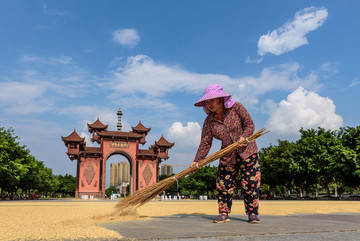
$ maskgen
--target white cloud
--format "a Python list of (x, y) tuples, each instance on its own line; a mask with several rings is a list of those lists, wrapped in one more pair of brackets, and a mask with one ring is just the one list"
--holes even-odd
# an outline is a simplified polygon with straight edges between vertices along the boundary
[(88, 132), (81, 132), (79, 133), (78, 133), (80, 137), (85, 138), (86, 146), (89, 147), (97, 147), (100, 146), (96, 143), (93, 143), (91, 140), (91, 134)]
[(236, 82), (238, 91), (233, 94), (238, 95), (240, 100), (245, 104), (251, 106), (258, 104), (258, 98), (262, 95), (272, 91), (293, 91), (300, 86), (314, 90), (318, 90), (321, 86), (318, 82), (318, 78), (316, 74), (311, 73), (306, 76), (301, 78), (298, 74), (302, 67), (296, 63), (290, 63), (281, 65), (265, 68), (261, 71), (260, 77), (253, 77), (251, 76), (239, 78)]
[(332, 100), (330, 98), (319, 96), (316, 92), (308, 91), (301, 87), (298, 88), (298, 89), (289, 95), (286, 100), (283, 100), (277, 104), (271, 101), (267, 102), (264, 107), (270, 116), (267, 122), (268, 128), (273, 132), (280, 134), (297, 134), (302, 126), (304, 129), (321, 127), (326, 129), (335, 130), (343, 126), (343, 120), (341, 116), (335, 113), (336, 107)]
[(353, 80), (349, 86), (348, 87), (348, 88), (352, 88), (358, 85), (359, 85), (359, 81), (360, 80), (357, 79)]
[[(48, 72), (40, 72), (36, 69), (29, 69), (24, 72), (24, 82), (11, 82), (13, 86), (13, 91), (7, 91), (7, 87), (2, 82), (2, 90), (8, 94), (3, 94), (0, 98), (1, 102), (8, 111), (16, 111), (24, 113), (37, 113), (46, 111), (52, 108), (54, 104), (60, 101), (87, 96), (93, 89), (104, 91), (111, 89), (112, 93), (107, 96), (114, 104), (131, 108), (137, 107), (160, 111), (166, 109), (169, 116), (178, 107), (173, 103), (169, 102), (169, 98), (164, 98), (175, 92), (184, 92), (201, 96), (206, 86), (215, 83), (221, 84), (226, 92), (232, 94), (234, 99), (242, 102), (246, 107), (253, 107), (258, 104), (260, 96), (273, 91), (280, 91), (284, 92), (293, 91), (300, 86), (315, 91), (320, 87), (317, 74), (311, 73), (303, 77), (298, 76), (303, 67), (296, 63), (284, 64), (263, 69), (258, 77), (249, 76), (233, 78), (227, 75), (217, 74), (201, 74), (188, 71), (178, 66), (173, 66), (162, 63), (156, 62), (146, 55), (137, 55), (128, 58), (121, 66), (111, 72), (112, 76), (103, 79), (110, 79), (110, 81), (97, 81), (101, 78), (94, 76), (72, 64), (65, 64), (72, 61), (71, 58), (43, 58), (36, 56), (23, 56), (22, 60), (32, 63), (40, 63), (39, 68), (43, 67), (42, 63), (56, 59), (52, 62), (64, 67), (60, 69), (56, 64), (53, 69), (46, 68)], [(88, 117), (90, 113), (99, 113), (99, 108), (95, 108), (94, 112), (88, 111), (84, 114)], [(18, 90), (23, 92), (20, 97), (17, 97)], [(93, 116), (84, 118), (92, 120)], [(84, 112), (79, 109), (77, 113)], [(62, 111), (56, 106), (57, 111)]]
[[(98, 118), (100, 118), (100, 115), (105, 116), (111, 113), (111, 110), (103, 107), (92, 106), (84, 105), (78, 105), (74, 106), (67, 106), (64, 109), (60, 110), (62, 114), (66, 114), (72, 116), (73, 116), (78, 119), (87, 119), (92, 121), (91, 123), (97, 119)], [(117, 114), (112, 109), (113, 115)]]
[(4, 106), (7, 113), (12, 114), (29, 114), (40, 113), (47, 110), (51, 108), (51, 102), (46, 100), (43, 96), (46, 91), (46, 87), (39, 84), (30, 83), (14, 82), (6, 82), (0, 83), (0, 106)]
[[(165, 164), (178, 165), (183, 165), (187, 166), (193, 161), (200, 142), (201, 134), (201, 129), (200, 125), (196, 122), (189, 122), (185, 125), (179, 122), (173, 122), (167, 130), (166, 138), (170, 141), (175, 143), (174, 147), (169, 151), (170, 159)], [(176, 168), (175, 172), (182, 171), (180, 170), (186, 168), (184, 167), (181, 168)]]
[(60, 99), (66, 98), (69, 96), (80, 96), (79, 90), (85, 87), (81, 83), (77, 84), (66, 81), (68, 83), (52, 83), (49, 81), (41, 81), (34, 79), (33, 71), (26, 71), (26, 72), (23, 78), (27, 81), (9, 81), (0, 83), (0, 106), (3, 106), (3, 110), (8, 114), (23, 115), (36, 114), (54, 110), (56, 102)]
[(117, 43), (121, 45), (124, 45), (129, 47), (133, 47), (137, 45), (140, 40), (140, 37), (135, 29), (120, 29), (113, 32), (113, 40)]
[(177, 66), (169, 66), (161, 63), (157, 63), (147, 56), (143, 55), (136, 55), (138, 56), (129, 57), (124, 67), (118, 68), (113, 74), (112, 88), (118, 92), (122, 93), (131, 94), (138, 92), (146, 94), (146, 95), (159, 97), (165, 95), (169, 92), (180, 90), (195, 91), (193, 90), (203, 89), (206, 83), (212, 80), (217, 80), (227, 78), (226, 76), (216, 75), (203, 75), (189, 72)]
[[(117, 130), (117, 123), (118, 121), (117, 110), (112, 109), (101, 106), (96, 106), (80, 105), (74, 106), (66, 106), (66, 108), (60, 109), (57, 111), (62, 114), (72, 116), (74, 119), (79, 120), (79, 123), (73, 125), (80, 125), (77, 127), (81, 127), (81, 131), (82, 130), (86, 132), (88, 128), (87, 123), (91, 124), (91, 123), (95, 122), (98, 118), (105, 125), (109, 125), (108, 130), (113, 130), (113, 131)], [(121, 121), (122, 125), (122, 131), (127, 131), (131, 130), (131, 126), (122, 117)]]
[(322, 7), (309, 7), (297, 12), (293, 20), (289, 21), (279, 28), (274, 30), (270, 33), (261, 36), (258, 42), (258, 55), (264, 56), (267, 52), (275, 55), (280, 55), (293, 50), (305, 44), (309, 44), (305, 36), (310, 32), (320, 27), (325, 21), (328, 15), (327, 9)]
[[(199, 74), (194, 72), (190, 72), (178, 66), (171, 66), (161, 63), (157, 63), (149, 57), (144, 55), (136, 55), (128, 58), (126, 63), (112, 72), (113, 75), (110, 83), (103, 83), (105, 87), (110, 85), (114, 92), (110, 97), (113, 99), (121, 99), (127, 103), (126, 106), (145, 106), (152, 109), (160, 107), (165, 107), (170, 110), (175, 109), (174, 105), (165, 101), (163, 97), (172, 92), (181, 91), (198, 94), (200, 97), (203, 92), (205, 87), (210, 84), (217, 83), (221, 84), (226, 92), (232, 94), (235, 100), (239, 100), (247, 106), (253, 106), (259, 103), (259, 97), (272, 91), (294, 91), (300, 86), (316, 91), (321, 87), (316, 73), (310, 73), (303, 77), (298, 76), (302, 66), (297, 63), (290, 63), (264, 68), (258, 77), (249, 76), (233, 78), (227, 75), (215, 74)], [(134, 99), (138, 100), (135, 103)]]
[(201, 133), (201, 129), (200, 125), (196, 122), (187, 122), (187, 125), (183, 126), (182, 123), (178, 122), (174, 122), (169, 128), (167, 132), (168, 132), (167, 136), (172, 140), (176, 142), (180, 149), (186, 148), (190, 146), (198, 146), (200, 142)]
[(338, 67), (336, 63), (323, 63), (320, 67), (318, 71), (319, 75), (320, 76), (324, 79), (327, 79), (333, 76), (339, 72), (338, 69)]
[(225, 75), (215, 74), (200, 74), (188, 71), (178, 66), (172, 66), (156, 62), (149, 57), (144, 55), (139, 55), (128, 58), (126, 63), (112, 72), (111, 83), (103, 83), (104, 88), (111, 86), (113, 94), (109, 96), (112, 100), (118, 100), (121, 96), (121, 100), (130, 107), (140, 106), (153, 109), (162, 109), (173, 110), (177, 108), (173, 103), (169, 103), (164, 97), (170, 93), (179, 92), (195, 93), (201, 95), (208, 84), (219, 83), (225, 86), (235, 86), (231, 78)]
[(96, 88), (96, 82), (100, 80), (98, 77), (93, 75), (86, 70), (77, 66), (75, 62), (71, 57), (65, 56), (55, 57), (51, 56), (47, 57), (43, 57), (35, 55), (23, 55), (19, 60), (26, 63), (31, 67), (29, 67), (23, 71), (23, 76), (18, 77), (29, 83), (46, 87), (49, 92), (55, 92), (57, 96), (78, 97), (85, 94), (90, 89), (94, 87)]
[[(201, 137), (201, 126), (196, 122), (189, 122), (185, 125), (179, 122), (173, 122), (167, 130), (167, 139), (175, 142), (175, 146), (170, 150), (170, 158), (168, 164), (172, 164), (189, 165), (194, 159), (200, 143)], [(209, 155), (221, 149), (221, 143), (219, 140), (213, 139), (212, 147), (210, 148)], [(216, 162), (213, 163), (216, 164)]]
[(78, 67), (74, 62), (72, 58), (67, 56), (53, 57), (43, 57), (35, 55), (24, 55), (20, 57), (19, 61), (28, 65), (25, 69), (16, 71), (18, 75), (11, 78), (7, 77), (2, 77), (5, 81), (0, 83), (0, 106), (2, 106), (2, 111), (7, 114), (24, 115), (37, 114), (56, 110), (60, 104), (69, 100), (69, 98), (79, 98), (85, 96), (89, 93), (98, 88), (96, 85), (99, 78), (91, 74), (86, 70)]
[(44, 3), (43, 6), (43, 10), (44, 14), (52, 16), (61, 16), (59, 17), (67, 15), (68, 14), (64, 11), (60, 11), (55, 9), (50, 9), (47, 7), (47, 3)]
[(256, 58), (247, 57), (245, 60), (246, 63), (251, 63), (249, 64), (253, 63), (256, 63), (257, 64), (263, 61), (264, 57)]
[[(153, 110), (168, 110), (166, 111), (174, 110), (177, 108), (175, 104), (167, 102), (165, 100), (151, 96), (146, 95), (142, 96), (132, 95), (127, 96), (123, 95), (121, 98), (121, 106), (127, 106), (133, 108), (149, 108)], [(109, 95), (110, 98), (114, 100), (115, 103), (119, 103), (119, 99), (116, 94), (112, 94), (114, 95)]]
[(73, 63), (73, 59), (72, 58), (67, 56), (51, 57), (41, 57), (34, 55), (25, 55), (21, 56), (20, 60), (24, 62), (30, 62), (34, 63), (49, 64), (53, 65), (56, 64), (60, 64), (65, 65)]

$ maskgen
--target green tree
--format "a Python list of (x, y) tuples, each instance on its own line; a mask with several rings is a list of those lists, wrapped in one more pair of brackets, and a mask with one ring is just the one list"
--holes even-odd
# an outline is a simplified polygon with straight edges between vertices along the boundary
[(327, 132), (323, 129), (319, 128), (318, 130), (312, 129), (305, 130), (300, 128), (301, 137), (296, 143), (298, 151), (297, 154), (301, 161), (302, 165), (306, 165), (307, 169), (306, 172), (307, 179), (306, 188), (306, 192), (310, 186), (315, 187), (317, 193), (318, 188), (318, 184), (320, 184), (324, 187), (328, 188), (329, 183), (328, 175), (325, 173), (323, 168), (327, 163), (331, 157), (326, 148), (325, 147), (330, 140), (329, 137), (331, 137), (331, 132)]
[(335, 187), (335, 194), (337, 197), (337, 188), (343, 185), (347, 178), (346, 176), (351, 176), (352, 171), (356, 165), (356, 155), (355, 151), (343, 146), (341, 140), (337, 138), (337, 133), (332, 131), (319, 128), (316, 130), (312, 129), (306, 130), (301, 129), (301, 137), (297, 142), (298, 145), (306, 149), (302, 156), (308, 164), (310, 172), (312, 176), (312, 180), (316, 179), (316, 183), (319, 183), (326, 190), (328, 195), (330, 195), (330, 183)]
[(7, 130), (1, 126), (0, 131), (0, 186), (1, 190), (9, 193), (14, 194), (19, 192), (29, 194), (29, 192), (43, 193), (52, 196), (57, 189), (58, 181), (52, 173), (51, 169), (46, 167), (43, 163), (37, 160), (31, 155), (29, 150), (25, 146), (21, 146), (17, 141), (19, 138), (14, 135), (14, 131), (11, 128)]
[(38, 192), (44, 194), (48, 196), (54, 196), (55, 193), (58, 189), (58, 184), (59, 186), (58, 180), (53, 174), (51, 169), (47, 167), (43, 164), (43, 162), (38, 161), (37, 164), (37, 172), (36, 177), (37, 181), (36, 184), (36, 188)]
[(64, 175), (66, 176), (60, 175), (57, 176), (57, 177), (59, 181), (58, 191), (57, 192), (66, 197), (67, 196), (73, 197), (75, 195), (76, 185), (76, 177), (73, 176), (69, 174)]
[(182, 180), (179, 185), (180, 185), (181, 194), (186, 195), (191, 195), (189, 194), (198, 195), (214, 195), (216, 192), (217, 167), (208, 165), (201, 168), (196, 172), (189, 175)]
[(311, 190), (315, 190), (317, 194), (320, 188), (324, 188), (329, 196), (330, 188), (334, 188), (335, 195), (337, 195), (337, 189), (342, 188), (351, 187), (358, 188), (360, 184), (359, 154), (360, 134), (360, 128), (343, 128), (339, 131), (332, 131), (321, 128), (315, 129), (300, 129), (301, 137), (296, 142), (282, 141), (278, 140), (278, 145), (265, 148), (259, 151), (262, 167), (262, 184), (273, 192), (277, 191), (282, 192), (287, 190), (282, 190), (282, 186), (288, 190), (297, 189), (300, 194), (307, 193)]
[(355, 127), (349, 127), (341, 128), (339, 132), (338, 133), (338, 138), (342, 140), (344, 146), (346, 146), (353, 150), (359, 155), (360, 153), (360, 126)]
[(116, 186), (111, 186), (105, 190), (105, 192), (106, 196), (110, 197), (112, 193), (113, 194), (117, 193), (117, 191), (115, 187)]
[[(357, 189), (360, 187), (360, 126), (355, 127), (349, 127), (341, 128), (339, 132), (337, 132), (338, 138), (341, 142), (344, 149), (342, 150), (338, 150), (339, 152), (343, 151), (343, 155), (348, 155), (352, 156), (351, 162), (347, 164), (344, 168), (345, 174), (344, 172), (343, 180), (344, 184), (350, 187)], [(349, 154), (349, 150), (354, 151)], [(353, 157), (355, 153), (355, 158)]]
[[(180, 191), (178, 187), (179, 183), (182, 180), (178, 181), (178, 183), (176, 182), (170, 187), (166, 190), (165, 191), (166, 193), (175, 194), (179, 192)], [(159, 176), (159, 181), (161, 181), (165, 179), (174, 175), (175, 174), (167, 175), (164, 174)]]
[(32, 156), (31, 155), (27, 155), (25, 160), (24, 163), (29, 171), (26, 174), (21, 176), (19, 186), (27, 195), (31, 192), (37, 192), (37, 190), (39, 186), (39, 179), (37, 179), (38, 172), (39, 168), (38, 166), (39, 164), (37, 160)]
[(18, 137), (14, 135), (14, 131), (11, 128), (7, 130), (0, 126), (0, 186), (2, 190), (12, 193), (16, 192), (20, 183), (21, 177), (25, 175), (28, 171), (27, 165), (24, 165), (24, 161), (26, 157), (29, 153), (29, 151), (25, 149), (25, 146), (20, 146), (17, 141)]
[[(261, 161), (262, 184), (268, 184), (271, 194), (275, 196), (278, 194), (282, 194), (288, 190), (292, 189), (295, 184), (299, 187), (303, 185), (304, 166), (299, 164), (299, 159), (297, 156), (297, 151), (295, 143), (287, 141), (278, 140), (278, 146), (271, 146), (260, 151), (259, 154)], [(279, 193), (279, 188), (278, 187), (282, 186), (287, 190), (281, 190), (281, 193)]]

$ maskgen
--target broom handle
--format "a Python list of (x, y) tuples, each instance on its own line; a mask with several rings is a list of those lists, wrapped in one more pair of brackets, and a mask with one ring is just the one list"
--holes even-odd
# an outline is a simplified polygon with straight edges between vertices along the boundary
[(196, 170), (208, 164), (225, 155), (233, 151), (241, 144), (245, 144), (249, 142), (253, 141), (257, 138), (269, 132), (269, 131), (263, 132), (267, 129), (263, 128), (258, 131), (246, 139), (242, 141), (237, 141), (230, 145), (224, 148), (199, 161), (196, 166), (193, 166), (186, 169), (176, 174), (174, 177), (178, 180), (182, 178)]

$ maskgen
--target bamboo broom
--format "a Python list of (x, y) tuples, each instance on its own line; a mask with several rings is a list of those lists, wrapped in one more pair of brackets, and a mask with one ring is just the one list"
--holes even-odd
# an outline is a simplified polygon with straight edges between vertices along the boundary
[(245, 140), (241, 142), (239, 141), (235, 142), (227, 147), (216, 152), (198, 162), (196, 166), (192, 166), (184, 170), (173, 176), (167, 178), (163, 180), (136, 192), (133, 194), (124, 198), (116, 205), (117, 213), (119, 215), (126, 215), (135, 213), (136, 208), (144, 204), (152, 199), (162, 192), (170, 187), (178, 180), (182, 179), (187, 175), (206, 165), (223, 156), (230, 152), (234, 151), (240, 144), (245, 144), (248, 142), (254, 141), (257, 138), (269, 132), (269, 131), (263, 132), (267, 129), (263, 128), (257, 132), (252, 135)]

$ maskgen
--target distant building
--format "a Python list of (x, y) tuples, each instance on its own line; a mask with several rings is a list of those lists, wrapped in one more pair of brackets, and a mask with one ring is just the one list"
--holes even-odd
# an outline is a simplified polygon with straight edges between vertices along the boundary
[(129, 186), (129, 182), (123, 182), (119, 185), (115, 186), (116, 190), (117, 188), (117, 193), (122, 194), (124, 196), (126, 196), (128, 194), (126, 189), (127, 189), (128, 184)]
[(117, 163), (114, 163), (110, 164), (110, 186), (116, 186), (121, 185), (124, 183), (129, 183), (130, 181), (130, 173), (129, 164), (125, 162), (121, 162)]
[(161, 167), (160, 171), (161, 175), (172, 175), (173, 173), (173, 166), (169, 165), (161, 165)]

